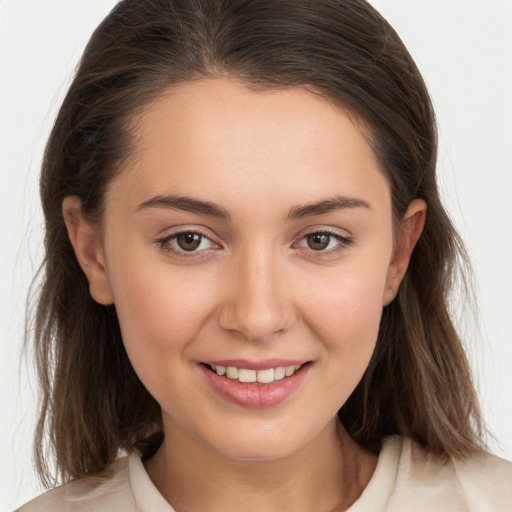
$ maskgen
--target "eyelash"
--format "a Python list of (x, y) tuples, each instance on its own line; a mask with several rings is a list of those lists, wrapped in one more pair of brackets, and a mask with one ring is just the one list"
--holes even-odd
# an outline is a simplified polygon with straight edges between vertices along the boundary
[(208, 249), (200, 251), (187, 251), (183, 249), (179, 250), (172, 247), (171, 243), (182, 235), (197, 235), (201, 237), (201, 243), (205, 240), (209, 241), (213, 244), (215, 244), (207, 234), (195, 229), (186, 229), (155, 240), (155, 242), (159, 248), (175, 257), (187, 258), (205, 256), (205, 253), (209, 253), (213, 249)]
[[(155, 240), (156, 245), (164, 251), (176, 257), (186, 258), (203, 257), (215, 250), (210, 248), (199, 251), (194, 250), (188, 251), (183, 249), (179, 250), (172, 247), (171, 242), (177, 240), (178, 237), (184, 235), (197, 235), (201, 237), (200, 245), (205, 239), (215, 244), (208, 235), (198, 230), (192, 229), (186, 229)], [(320, 256), (326, 256), (334, 254), (345, 249), (354, 243), (353, 239), (327, 229), (319, 229), (308, 232), (301, 236), (298, 242), (294, 242), (292, 248), (304, 248), (299, 244), (308, 237), (318, 235), (324, 235), (332, 239), (333, 238), (338, 241), (337, 247), (327, 250), (317, 250), (310, 248), (305, 248), (307, 251)]]
[(324, 235), (332, 239), (333, 238), (338, 242), (336, 246), (329, 250), (315, 250), (311, 248), (306, 249), (317, 255), (323, 256), (323, 255), (327, 256), (335, 254), (351, 246), (355, 242), (352, 238), (345, 236), (339, 234), (339, 233), (326, 229), (319, 229), (308, 232), (302, 236), (298, 242), (294, 243), (294, 246), (297, 246), (305, 239), (310, 236), (320, 235)]

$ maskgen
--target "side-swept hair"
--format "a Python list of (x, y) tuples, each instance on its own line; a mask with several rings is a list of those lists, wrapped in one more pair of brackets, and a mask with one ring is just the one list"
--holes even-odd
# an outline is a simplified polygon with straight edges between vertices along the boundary
[(160, 408), (136, 376), (125, 351), (114, 306), (103, 307), (93, 301), (69, 241), (61, 209), (65, 196), (78, 195), (88, 218), (101, 224), (104, 191), (132, 149), (129, 123), (142, 108), (164, 91), (182, 83), (224, 76), (253, 88), (303, 87), (326, 98), (358, 121), (390, 182), (394, 218), (398, 224), (412, 199), (424, 198), (428, 208), (426, 224), (396, 299), (384, 309), (376, 349), (367, 371), (348, 401), (340, 406), (339, 417), (348, 432), (361, 445), (377, 453), (384, 435), (397, 434), (411, 437), (433, 453), (464, 456), (481, 446), (481, 420), (467, 359), (449, 314), (448, 297), (458, 259), (465, 257), (459, 239), (439, 199), (436, 181), (436, 128), (433, 110), (424, 82), (406, 48), (391, 27), (365, 0), (122, 0), (95, 31), (85, 51), (49, 138), (42, 167), (41, 194), (46, 223), (45, 258), (41, 273), (42, 282), (35, 319), (34, 341), (42, 393), (40, 417), (36, 435), (36, 459), (43, 482), (50, 483), (47, 451), (55, 453), (59, 475), (65, 479), (101, 472), (123, 449), (151, 455), (162, 435)]

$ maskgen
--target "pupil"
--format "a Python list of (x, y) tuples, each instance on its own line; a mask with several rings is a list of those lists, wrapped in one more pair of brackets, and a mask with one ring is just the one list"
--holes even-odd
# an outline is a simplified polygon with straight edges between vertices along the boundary
[(186, 233), (178, 235), (177, 240), (178, 244), (180, 248), (186, 251), (192, 251), (196, 249), (200, 246), (202, 236), (196, 233)]
[(307, 241), (310, 248), (314, 250), (322, 250), (329, 246), (330, 236), (331, 235), (319, 233), (315, 233), (307, 236)]

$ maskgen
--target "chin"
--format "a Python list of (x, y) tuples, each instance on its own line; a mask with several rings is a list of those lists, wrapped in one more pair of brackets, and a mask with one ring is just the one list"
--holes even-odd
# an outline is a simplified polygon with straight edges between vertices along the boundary
[(223, 433), (222, 439), (210, 440), (210, 445), (221, 455), (230, 459), (244, 461), (269, 461), (282, 459), (296, 452), (302, 447), (306, 445), (310, 439), (305, 433), (293, 432), (288, 428), (270, 428), (263, 426), (253, 426), (251, 429), (247, 428), (241, 429), (238, 435), (232, 431)]
[(285, 458), (290, 455), (295, 451), (293, 446), (285, 446), (281, 443), (272, 444), (270, 443), (263, 442), (259, 445), (244, 443), (246, 444), (227, 447), (224, 450), (217, 448), (224, 457), (234, 460), (243, 461), (271, 461)]

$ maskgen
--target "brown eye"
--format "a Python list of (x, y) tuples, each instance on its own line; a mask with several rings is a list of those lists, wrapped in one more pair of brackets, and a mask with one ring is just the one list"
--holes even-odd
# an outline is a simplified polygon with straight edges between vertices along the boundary
[(203, 237), (201, 234), (196, 233), (192, 232), (182, 233), (176, 236), (176, 242), (180, 249), (188, 252), (195, 251), (201, 244)]
[(329, 231), (318, 231), (306, 234), (302, 237), (298, 245), (300, 247), (320, 253), (332, 253), (352, 245), (353, 241), (351, 238), (345, 237), (337, 233)]
[(197, 256), (208, 251), (221, 248), (216, 244), (207, 236), (198, 231), (185, 231), (185, 230), (163, 238), (155, 240), (155, 242), (159, 248), (173, 256), (180, 257), (190, 257)]
[(317, 251), (325, 250), (329, 245), (333, 236), (327, 233), (311, 233), (304, 238), (306, 238), (307, 246), (311, 249)]

